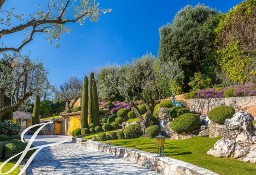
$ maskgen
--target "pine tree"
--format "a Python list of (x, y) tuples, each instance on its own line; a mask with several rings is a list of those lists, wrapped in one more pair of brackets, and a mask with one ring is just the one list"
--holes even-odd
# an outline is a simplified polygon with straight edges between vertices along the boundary
[(93, 102), (94, 104), (93, 99), (93, 92), (92, 88), (93, 89), (94, 73), (92, 72), (90, 73), (90, 77), (89, 88), (90, 86), (89, 92), (89, 96), (88, 111), (88, 123), (89, 125), (94, 122), (93, 120), (94, 112), (93, 105), (94, 107)]
[(41, 123), (40, 122), (40, 96), (38, 95), (36, 95), (34, 101), (34, 105), (32, 119), (32, 123), (33, 125)]
[(88, 121), (88, 77), (86, 76), (85, 75), (84, 80), (82, 95), (82, 99), (81, 114), (80, 118), (81, 128), (89, 128)]
[(96, 126), (100, 126), (100, 124), (99, 117), (100, 119), (99, 109), (98, 96), (97, 87), (95, 79), (94, 78), (93, 85), (93, 90), (92, 88), (93, 96), (93, 110), (94, 108), (93, 122), (95, 125)]

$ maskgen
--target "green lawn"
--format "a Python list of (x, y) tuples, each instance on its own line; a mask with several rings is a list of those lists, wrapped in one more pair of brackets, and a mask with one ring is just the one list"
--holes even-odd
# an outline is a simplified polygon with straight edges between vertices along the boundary
[[(212, 139), (208, 138), (197, 137), (192, 139), (184, 140), (167, 140), (165, 143), (165, 148), (164, 153), (166, 156), (185, 161), (190, 163), (213, 171), (223, 175), (256, 175), (256, 164), (247, 163), (232, 159), (222, 158), (217, 158), (207, 155), (206, 153), (209, 149), (213, 147), (214, 144), (219, 138)], [(155, 139), (139, 138), (138, 139), (122, 140), (109, 140), (104, 142), (111, 143), (115, 145), (134, 148), (148, 152), (157, 153), (156, 141)]]
[[(13, 167), (15, 163), (7, 163), (3, 168), (2, 173), (4, 173), (8, 171)], [(18, 174), (20, 170), (20, 166), (19, 166), (9, 175), (18, 175)], [(3, 163), (1, 162), (0, 162), (1, 165)]]

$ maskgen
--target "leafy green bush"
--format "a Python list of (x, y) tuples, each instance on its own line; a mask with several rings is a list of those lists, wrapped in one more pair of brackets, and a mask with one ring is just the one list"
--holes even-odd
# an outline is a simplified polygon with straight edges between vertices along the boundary
[(90, 129), (90, 133), (95, 133), (95, 127), (90, 127), (89, 131)]
[(20, 131), (20, 125), (17, 124), (12, 122), (11, 120), (5, 120), (2, 122), (0, 122), (0, 134), (6, 135), (10, 136), (8, 135), (18, 135)]
[(169, 111), (170, 116), (174, 118), (176, 118), (185, 113), (189, 113), (190, 111), (185, 108), (179, 107), (172, 107)]
[(119, 117), (118, 116), (115, 120), (116, 123), (121, 124), (122, 124), (123, 120), (123, 118)]
[(156, 104), (158, 105), (155, 105), (153, 113), (153, 116), (156, 116), (154, 117), (158, 116), (158, 109), (160, 108), (160, 104)]
[(75, 112), (81, 111), (81, 107), (75, 107), (70, 111)]
[(159, 125), (159, 119), (153, 116), (152, 118), (151, 116), (151, 125)]
[(117, 114), (117, 118), (118, 117), (124, 118), (128, 116), (127, 115), (129, 111), (125, 108), (122, 108), (118, 110), (116, 116)]
[(160, 130), (159, 126), (155, 125), (154, 126), (150, 126), (146, 128), (145, 133), (146, 137), (151, 138), (155, 138), (160, 132)]
[(130, 111), (130, 113), (129, 111), (127, 115), (129, 119), (136, 118), (136, 115), (134, 111)]
[(194, 91), (200, 89), (209, 88), (211, 85), (211, 78), (208, 77), (208, 76), (201, 74), (203, 73), (197, 72), (195, 74), (194, 72), (194, 77), (192, 77), (190, 78), (190, 82), (188, 84)]
[(200, 127), (200, 119), (197, 115), (190, 113), (185, 113), (180, 116), (173, 121), (171, 122), (170, 126), (172, 130), (178, 133), (187, 133), (191, 132)]
[(147, 112), (147, 110), (146, 105), (142, 104), (138, 106), (139, 110), (139, 111), (141, 115)]
[(109, 101), (107, 102), (101, 106), (101, 108), (105, 108), (111, 104), (113, 103), (110, 101)]
[(112, 125), (105, 123), (107, 124), (103, 124), (102, 126), (102, 130), (105, 131), (111, 131), (112, 129)]
[(91, 123), (89, 126), (89, 128), (95, 127), (94, 123)]
[(170, 100), (163, 100), (165, 101), (161, 101), (159, 104), (159, 107), (162, 108), (171, 108), (172, 106), (172, 101)]
[(111, 132), (107, 134), (107, 138), (110, 140), (114, 140), (118, 138), (117, 135), (117, 133), (115, 132)]
[(21, 138), (21, 136), (19, 135), (12, 135), (8, 137), (11, 139), (9, 140), (15, 140), (13, 139), (20, 140)]
[(82, 129), (78, 128), (76, 129), (72, 132), (72, 133), (74, 137), (76, 137), (80, 135), (81, 135), (81, 130)]
[(97, 135), (96, 138), (98, 141), (106, 141), (107, 139), (107, 137), (105, 133), (101, 133)]
[(125, 138), (124, 132), (122, 131), (117, 131), (117, 133), (116, 134), (118, 139), (121, 140)]
[(233, 107), (227, 106), (219, 106), (221, 107), (217, 107), (211, 110), (208, 114), (209, 119), (216, 123), (221, 124), (221, 125), (224, 124), (226, 119), (232, 118), (235, 113), (235, 109)]
[(234, 93), (234, 88), (231, 87), (227, 89), (224, 91), (224, 97), (228, 98), (229, 97), (233, 97)]
[(0, 141), (7, 141), (12, 140), (6, 135), (2, 135), (4, 134), (0, 135)]
[(125, 128), (124, 130), (124, 134), (127, 139), (131, 139), (140, 137), (143, 134), (141, 130), (140, 125), (136, 124), (132, 124), (134, 125), (131, 125)]
[(114, 114), (112, 115), (107, 119), (107, 123), (110, 124), (115, 121), (115, 119), (118, 117)]
[(119, 127), (120, 127), (118, 123), (114, 122), (112, 123), (111, 124), (113, 130), (119, 129)]
[(2, 159), (3, 152), (4, 146), (4, 144), (2, 143), (0, 143), (0, 159)]
[(95, 128), (95, 132), (99, 132), (103, 130), (102, 129), (100, 126), (96, 126)]
[(82, 128), (81, 131), (81, 135), (83, 135), (90, 134), (90, 130), (87, 128)]
[(103, 118), (101, 119), (102, 123), (107, 123), (107, 118)]

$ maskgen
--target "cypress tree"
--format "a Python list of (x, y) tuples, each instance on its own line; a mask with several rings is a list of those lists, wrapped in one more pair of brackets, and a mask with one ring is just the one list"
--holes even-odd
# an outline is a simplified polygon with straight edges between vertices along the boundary
[(93, 110), (94, 108), (93, 122), (95, 125), (96, 126), (100, 126), (100, 122), (99, 119), (100, 117), (99, 110), (98, 95), (96, 83), (95, 79), (94, 78), (93, 85), (93, 90), (92, 88), (93, 96)]
[(92, 72), (90, 73), (90, 77), (89, 88), (90, 86), (89, 92), (89, 96), (88, 111), (88, 121), (89, 121), (88, 123), (89, 125), (94, 122), (93, 120), (94, 112), (93, 105), (94, 107), (93, 102), (94, 104), (93, 99), (93, 89), (92, 91), (93, 87), (94, 73)]
[(89, 128), (88, 123), (88, 77), (86, 76), (85, 75), (84, 80), (82, 95), (82, 99), (81, 114), (80, 118), (81, 128)]
[(32, 119), (32, 123), (33, 125), (41, 123), (40, 122), (40, 96), (38, 95), (36, 95), (34, 101), (34, 105)]

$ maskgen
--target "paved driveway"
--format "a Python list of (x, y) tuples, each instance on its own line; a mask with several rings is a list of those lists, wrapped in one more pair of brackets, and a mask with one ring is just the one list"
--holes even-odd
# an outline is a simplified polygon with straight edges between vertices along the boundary
[(48, 148), (44, 148), (39, 152), (30, 165), (27, 170), (27, 175), (78, 175), (101, 174), (112, 175), (117, 174), (128, 175), (146, 175), (144, 174), (153, 175), (158, 173), (147, 169), (143, 167), (136, 164), (131, 163), (123, 159), (92, 150), (88, 150), (84, 147), (75, 143), (71, 143), (71, 137), (61, 136), (39, 136), (34, 143), (35, 146), (52, 143), (64, 140), (69, 139), (69, 141), (63, 144)]

